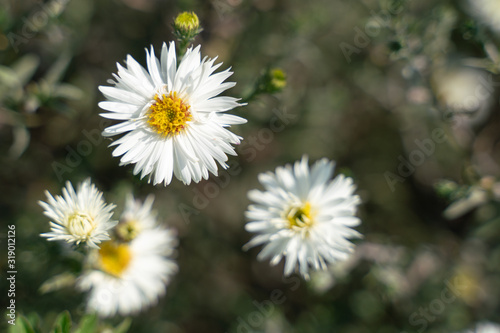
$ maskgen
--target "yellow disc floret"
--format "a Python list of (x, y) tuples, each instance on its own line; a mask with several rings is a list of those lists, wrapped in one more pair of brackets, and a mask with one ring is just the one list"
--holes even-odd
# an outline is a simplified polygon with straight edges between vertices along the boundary
[(128, 267), (131, 259), (131, 255), (129, 247), (126, 243), (119, 243), (108, 241), (102, 244), (99, 250), (99, 261), (101, 269), (105, 272), (112, 275), (116, 276), (120, 276), (124, 270)]
[(309, 227), (313, 222), (313, 217), (311, 211), (311, 206), (309, 202), (307, 202), (299, 206), (292, 206), (286, 215), (287, 221), (288, 219), (290, 229), (296, 228), (300, 228)]
[(160, 97), (157, 93), (154, 97), (155, 102), (152, 104), (147, 113), (148, 121), (147, 121), (151, 128), (159, 134), (163, 136), (173, 135), (177, 134), (186, 128), (187, 122), (193, 119), (190, 111), (190, 106), (177, 96), (177, 92), (171, 92), (167, 95), (164, 94)]

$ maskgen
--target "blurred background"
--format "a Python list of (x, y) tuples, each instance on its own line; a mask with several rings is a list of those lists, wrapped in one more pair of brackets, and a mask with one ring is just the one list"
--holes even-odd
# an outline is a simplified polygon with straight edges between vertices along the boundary
[[(333, 332), (348, 333), (383, 332), (457, 332), (473, 329), (478, 322), (500, 322), (500, 190), (499, 179), (500, 147), (499, 87), (500, 5), (496, 0), (464, 1), (428, 0), (311, 0), (183, 0), (54, 0), (50, 1), (0, 0), (0, 232), (2, 278), (7, 271), (6, 239), (7, 225), (16, 225), (16, 301), (18, 314), (26, 315), (46, 333), (59, 312), (69, 310), (75, 323), (83, 317), (85, 296), (70, 286), (48, 293), (39, 287), (51, 277), (68, 271), (77, 274), (81, 268), (77, 260), (65, 254), (60, 245), (38, 237), (50, 228), (38, 201), (45, 200), (44, 190), (59, 195), (66, 179), (75, 184), (90, 176), (108, 201), (116, 203), (118, 215), (129, 191), (142, 200), (152, 192), (161, 222), (177, 230), (180, 242), (176, 258), (180, 269), (158, 304), (134, 317), (128, 332)], [(261, 75), (277, 67), (286, 73), (286, 87), (278, 93), (261, 94), (233, 113), (248, 119), (248, 123), (231, 129), (245, 139), (230, 162), (231, 168), (206, 181), (185, 186), (175, 179), (168, 187), (150, 185), (132, 174), (133, 166), (118, 167), (119, 159), (111, 157), (110, 141), (99, 134), (109, 123), (100, 118), (97, 103), (104, 99), (96, 87), (106, 84), (128, 53), (145, 66), (145, 48), (153, 45), (158, 55), (162, 42), (173, 40), (172, 23), (176, 15), (185, 10), (197, 13), (204, 31), (195, 39), (203, 54), (223, 62), (221, 70), (232, 67), (235, 86), (226, 94), (237, 97), (248, 96)], [(240, 248), (252, 237), (244, 229), (247, 190), (258, 188), (257, 174), (300, 159), (304, 153), (313, 161), (324, 156), (337, 162), (337, 171), (353, 177), (363, 202), (358, 213), (363, 223), (358, 229), (364, 236), (350, 260), (313, 275), (310, 282), (295, 276), (282, 279), (283, 265), (272, 267), (255, 259), (259, 248), (244, 252)], [(3, 279), (1, 305), (7, 306), (7, 285)], [(119, 325), (123, 318), (102, 321), (102, 327)]]

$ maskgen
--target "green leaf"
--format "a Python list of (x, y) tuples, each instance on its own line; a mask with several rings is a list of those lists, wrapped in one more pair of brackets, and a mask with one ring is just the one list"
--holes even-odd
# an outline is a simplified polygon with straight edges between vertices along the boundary
[(90, 315), (87, 315), (81, 319), (80, 323), (78, 327), (74, 333), (93, 333), (96, 331), (97, 323), (97, 316), (94, 314)]
[(19, 315), (15, 321), (15, 325), (10, 325), (9, 329), (9, 333), (35, 333), (34, 329), (33, 328), (29, 322), (24, 316), (20, 315)]
[(50, 86), (54, 86), (58, 82), (61, 80), (72, 58), (68, 52), (63, 52), (52, 67), (48, 71), (44, 77), (44, 81)]
[(40, 316), (36, 313), (33, 312), (28, 314), (25, 317), (35, 332), (41, 333), (40, 332), (40, 325), (41, 321)]
[(55, 322), (54, 327), (52, 331), (52, 333), (70, 333), (71, 325), (71, 319), (70, 315), (68, 311), (63, 311), (57, 318)]
[(5, 88), (16, 89), (20, 89), (23, 87), (22, 86), (19, 79), (17, 74), (12, 68), (5, 66), (0, 66), (0, 84), (4, 90)]
[(64, 288), (73, 286), (75, 282), (75, 277), (72, 273), (64, 272), (66, 273), (59, 274), (50, 278), (47, 280), (40, 286), (39, 291), (42, 295), (43, 294), (50, 292), (59, 290)]
[(29, 144), (30, 140), (30, 134), (26, 127), (22, 126), (18, 126), (13, 129), (13, 142), (8, 152), (9, 156), (15, 159), (19, 158), (27, 148)]
[(56, 85), (53, 89), (52, 95), (53, 97), (70, 99), (73, 100), (78, 100), (82, 98), (84, 94), (82, 90), (77, 87), (70, 84), (61, 83), (61, 84)]
[(126, 333), (130, 327), (131, 323), (132, 323), (132, 319), (131, 318), (127, 318), (112, 332), (115, 333)]
[(21, 85), (24, 86), (28, 83), (35, 73), (40, 63), (40, 58), (33, 54), (27, 54), (17, 61), (11, 66), (13, 71), (17, 74), (17, 77)]

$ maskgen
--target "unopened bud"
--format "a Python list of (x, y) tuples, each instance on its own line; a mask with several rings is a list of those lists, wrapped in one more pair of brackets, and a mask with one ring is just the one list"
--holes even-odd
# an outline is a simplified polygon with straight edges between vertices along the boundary
[(284, 88), (285, 88), (287, 83), (286, 78), (286, 74), (280, 69), (274, 69), (270, 71), (270, 78), (271, 78), (270, 82), (270, 86), (276, 91), (280, 91)]
[(273, 68), (275, 69), (268, 70), (261, 79), (261, 82), (259, 88), (260, 91), (268, 93), (273, 93), (281, 91), (285, 88), (287, 83), (286, 79), (286, 75), (283, 70), (277, 68)]
[(200, 23), (197, 15), (193, 12), (181, 12), (176, 18), (174, 22), (174, 32), (179, 39), (191, 39), (195, 37), (201, 31), (200, 27)]

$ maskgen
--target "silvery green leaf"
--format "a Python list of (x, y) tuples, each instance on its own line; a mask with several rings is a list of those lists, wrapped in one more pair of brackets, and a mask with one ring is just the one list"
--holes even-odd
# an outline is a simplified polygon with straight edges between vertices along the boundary
[(75, 276), (70, 273), (66, 272), (57, 275), (51, 278), (46, 281), (40, 286), (39, 290), (41, 294), (45, 294), (49, 292), (56, 291), (64, 288), (73, 286), (75, 282)]
[(55, 97), (64, 98), (74, 100), (78, 100), (82, 98), (84, 94), (83, 95), (83, 91), (79, 88), (75, 86), (70, 84), (63, 83), (57, 85), (52, 93), (52, 96)]
[(48, 71), (46, 75), (44, 76), (44, 80), (48, 85), (52, 86), (56, 84), (56, 83), (60, 81), (70, 62), (72, 57), (71, 56), (68, 52), (63, 52), (54, 64)]
[(9, 150), (9, 156), (15, 159), (19, 158), (24, 152), (27, 148), (29, 144), (30, 140), (30, 134), (26, 127), (22, 126), (16, 126), (13, 131), (13, 137), (14, 141)]
[(24, 86), (28, 83), (33, 76), (37, 69), (40, 63), (40, 59), (36, 55), (32, 54), (28, 54), (24, 56), (11, 66), (13, 71), (16, 73), (20, 84)]

